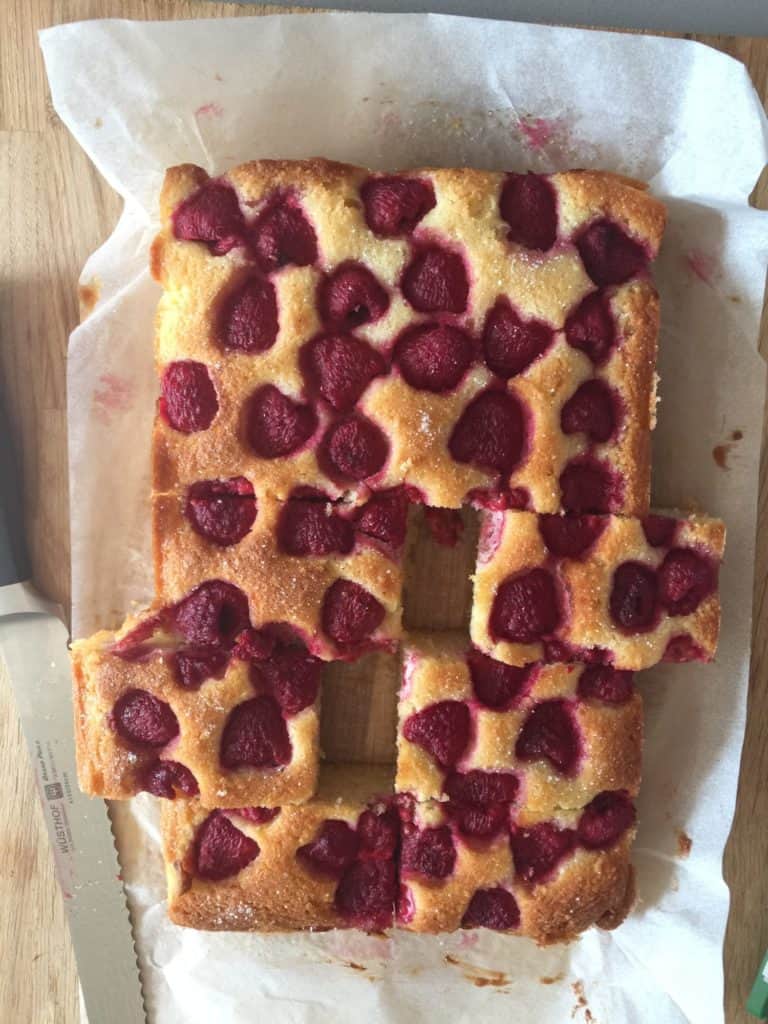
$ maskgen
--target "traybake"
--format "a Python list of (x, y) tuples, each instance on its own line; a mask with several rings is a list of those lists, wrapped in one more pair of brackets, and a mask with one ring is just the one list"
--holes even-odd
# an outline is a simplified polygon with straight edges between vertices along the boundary
[(519, 665), (542, 659), (549, 661), (590, 660), (629, 670), (645, 669), (660, 661), (709, 661), (716, 650), (720, 618), (718, 575), (725, 539), (724, 523), (702, 516), (651, 515), (641, 520), (611, 516), (540, 516), (524, 512), (483, 512), (472, 606), (471, 636), (475, 645), (498, 660)]
[[(571, 171), (549, 175), (426, 169), (384, 174), (318, 159), (246, 163), (215, 179), (190, 164), (167, 171), (150, 269), (162, 288), (154, 347), (159, 392), (151, 446), (155, 601), (143, 615), (72, 646), (80, 785), (89, 793), (120, 799), (145, 791), (160, 797), (170, 916), (178, 924), (205, 929), (277, 931), (350, 927), (435, 932), (483, 926), (547, 943), (572, 939), (588, 926), (615, 927), (635, 898), (630, 851), (640, 777), (643, 707), (629, 668), (714, 656), (719, 616), (717, 577), (725, 530), (714, 519), (649, 516), (650, 434), (655, 422), (658, 298), (649, 272), (664, 233), (665, 209), (640, 183), (605, 172)], [(323, 666), (372, 652), (402, 660), (396, 775), (371, 765), (320, 765), (319, 723)], [(429, 529), (437, 544), (457, 543), (475, 508), (482, 521), (470, 624), (461, 594), (419, 600), (415, 618), (430, 630), (402, 635), (401, 616), (408, 611), (409, 542)], [(434, 630), (461, 620), (471, 633)]]
[(572, 171), (546, 177), (463, 170), (419, 170), (392, 177), (315, 159), (303, 162), (264, 161), (242, 165), (213, 181), (199, 168), (184, 165), (168, 171), (161, 197), (162, 229), (152, 248), (152, 271), (164, 290), (157, 315), (156, 358), (162, 389), (154, 436), (154, 487), (161, 492), (212, 478), (243, 475), (257, 488), (284, 500), (299, 487), (312, 487), (336, 499), (406, 484), (427, 505), (457, 507), (466, 500), (501, 501), (546, 512), (559, 510), (645, 513), (649, 501), (650, 431), (654, 421), (658, 302), (647, 269), (660, 244), (665, 210), (638, 182), (599, 172)]

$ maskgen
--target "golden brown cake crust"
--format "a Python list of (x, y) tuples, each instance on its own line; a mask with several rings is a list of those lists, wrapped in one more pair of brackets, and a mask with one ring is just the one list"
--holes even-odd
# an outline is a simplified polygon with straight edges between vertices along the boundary
[(472, 643), (492, 657), (519, 666), (541, 658), (546, 654), (543, 642), (521, 643), (490, 635), (490, 617), (494, 599), (502, 582), (541, 566), (556, 574), (565, 595), (568, 610), (552, 638), (578, 650), (600, 649), (606, 652), (611, 664), (618, 669), (636, 670), (650, 667), (663, 659), (671, 641), (682, 636), (690, 639), (698, 650), (697, 660), (711, 660), (715, 653), (719, 631), (720, 605), (717, 589), (704, 598), (691, 614), (679, 615), (659, 611), (657, 623), (647, 630), (630, 632), (619, 628), (611, 617), (610, 602), (615, 570), (624, 563), (638, 563), (656, 572), (670, 551), (691, 550), (709, 560), (716, 574), (724, 551), (725, 526), (721, 521), (701, 516), (678, 519), (673, 541), (654, 547), (646, 538), (641, 520), (607, 516), (605, 529), (584, 555), (578, 558), (553, 558), (540, 531), (540, 517), (528, 512), (502, 512), (485, 513), (474, 585), (471, 631)]
[[(657, 252), (664, 226), (664, 207), (636, 182), (608, 173), (572, 171), (549, 176), (558, 201), (561, 241), (546, 254), (509, 245), (498, 199), (506, 175), (472, 169), (424, 169), (407, 171), (401, 176), (430, 182), (437, 200), (413, 232), (416, 241), (444, 240), (463, 251), (471, 269), (471, 293), (467, 312), (450, 319), (479, 339), (487, 314), (499, 296), (509, 296), (521, 318), (546, 323), (556, 332), (549, 350), (505, 385), (526, 409), (530, 429), (527, 455), (501, 486), (525, 489), (536, 511), (557, 511), (561, 504), (559, 478), (569, 459), (588, 451), (620, 474), (624, 487), (619, 512), (641, 514), (647, 510), (649, 495), (649, 431), (654, 419), (658, 300), (652, 284), (644, 275), (604, 290), (617, 325), (618, 342), (604, 365), (595, 366), (585, 354), (565, 342), (564, 320), (594, 288), (572, 240), (584, 226), (607, 216), (645, 246), (651, 259)], [(332, 497), (360, 494), (363, 487), (331, 481), (318, 464), (315, 447), (329, 421), (328, 408), (318, 407), (319, 429), (304, 449), (288, 458), (262, 459), (249, 448), (244, 432), (242, 404), (259, 385), (272, 382), (294, 401), (302, 401), (304, 383), (297, 359), (299, 348), (322, 329), (314, 294), (322, 275), (349, 259), (370, 267), (391, 298), (383, 318), (355, 328), (355, 334), (385, 354), (404, 327), (430, 319), (412, 308), (400, 293), (400, 279), (411, 252), (408, 239), (377, 237), (366, 224), (359, 190), (372, 171), (317, 159), (305, 161), (255, 161), (232, 169), (220, 180), (234, 186), (249, 225), (268, 197), (285, 191), (296, 195), (318, 236), (318, 266), (285, 267), (269, 275), (277, 294), (281, 325), (275, 345), (256, 355), (222, 350), (217, 341), (217, 319), (223, 298), (254, 269), (241, 246), (223, 256), (213, 255), (205, 244), (175, 239), (172, 227), (173, 211), (209, 180), (202, 170), (188, 164), (168, 170), (161, 198), (162, 229), (152, 248), (152, 273), (165, 289), (157, 315), (156, 356), (159, 371), (174, 360), (193, 359), (207, 365), (220, 400), (219, 413), (207, 430), (183, 436), (157, 415), (153, 447), (155, 489), (165, 491), (205, 478), (243, 473), (261, 490), (284, 499), (296, 485), (318, 486)], [(458, 417), (473, 398), (496, 380), (480, 357), (450, 394), (416, 390), (394, 372), (373, 380), (357, 403), (358, 410), (384, 429), (390, 444), (389, 458), (382, 471), (368, 482), (377, 489), (405, 482), (420, 491), (428, 505), (458, 507), (471, 491), (495, 486), (494, 473), (453, 459), (447, 445)], [(593, 377), (614, 387), (626, 412), (621, 426), (606, 443), (590, 443), (583, 433), (563, 434), (559, 412), (581, 384)]]

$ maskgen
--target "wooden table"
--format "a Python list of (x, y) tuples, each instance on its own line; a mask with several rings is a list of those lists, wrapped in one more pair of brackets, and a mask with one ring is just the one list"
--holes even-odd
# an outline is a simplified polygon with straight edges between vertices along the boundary
[[(0, 249), (0, 365), (4, 390), (24, 471), (24, 494), (35, 578), (42, 591), (68, 606), (69, 588), (65, 382), (65, 357), (68, 334), (78, 320), (77, 276), (86, 257), (109, 234), (119, 214), (120, 200), (107, 186), (52, 111), (35, 31), (53, 24), (95, 17), (180, 18), (270, 13), (276, 10), (183, 0), (4, 0), (0, 14), (0, 195), (3, 235)], [(75, 963), (31, 772), (7, 682), (2, 679), (0, 697), (0, 873), (0, 1020), (25, 1024), (74, 1024), (78, 1019)], [(726, 1003), (728, 1024), (751, 1020), (741, 1007), (763, 950), (768, 947), (768, 540), (768, 445), (763, 446), (755, 594), (755, 627), (748, 725), (735, 826), (727, 849), (725, 872), (734, 896), (726, 944)], [(692, 36), (745, 62), (764, 102), (768, 101), (768, 39)], [(768, 208), (768, 178), (756, 193), (756, 204)], [(768, 356), (768, 318), (764, 318), (763, 352)]]

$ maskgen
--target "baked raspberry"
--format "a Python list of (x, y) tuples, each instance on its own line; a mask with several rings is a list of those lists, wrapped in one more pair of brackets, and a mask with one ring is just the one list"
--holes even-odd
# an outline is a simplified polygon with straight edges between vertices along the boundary
[(512, 930), (518, 927), (520, 923), (520, 911), (512, 894), (506, 890), (499, 887), (476, 890), (462, 918), (461, 927), (467, 929), (479, 927), (485, 927), (493, 930), (504, 931)]
[(712, 660), (703, 649), (687, 634), (680, 634), (670, 639), (662, 657), (662, 661), (676, 663), (681, 663), (693, 661), (700, 661), (704, 662)]
[(204, 820), (198, 829), (195, 840), (195, 871), (199, 877), (215, 881), (219, 881), (237, 874), (250, 864), (261, 853), (257, 843), (234, 826), (230, 820), (220, 811), (215, 811)]
[(547, 178), (532, 173), (524, 174), (509, 174), (501, 190), (500, 199), (500, 215), (509, 226), (508, 239), (527, 248), (543, 251), (549, 250), (555, 242), (557, 234), (557, 198), (554, 188)]
[(439, 545), (452, 548), (458, 544), (464, 532), (464, 523), (458, 509), (438, 508), (424, 506), (423, 511), (424, 520), (428, 528), (431, 538)]
[(344, 874), (336, 890), (334, 904), (340, 915), (355, 927), (369, 931), (381, 931), (392, 924), (398, 889), (395, 866), (392, 862), (379, 860), (364, 860), (353, 863)]
[(187, 434), (207, 429), (211, 424), (218, 411), (219, 405), (215, 388), (206, 366), (202, 363), (190, 360), (183, 360), (169, 363), (163, 371), (161, 379), (161, 395), (159, 401), (159, 411), (170, 426), (177, 431)]
[(359, 856), (364, 859), (380, 859), (389, 860), (394, 857), (399, 841), (399, 817), (394, 808), (390, 807), (379, 813), (369, 810), (364, 811), (358, 820), (357, 827), (357, 833), (360, 839), (360, 849)]
[(297, 857), (316, 871), (339, 879), (344, 871), (357, 858), (360, 842), (355, 831), (344, 821), (332, 819), (324, 822), (313, 840), (297, 850)]
[(172, 613), (176, 628), (190, 644), (206, 647), (213, 646), (232, 646), (239, 634), (250, 625), (247, 597), (240, 589), (229, 583), (219, 580), (210, 580), (201, 584), (174, 606)]
[(623, 833), (634, 825), (636, 818), (635, 809), (626, 791), (606, 791), (596, 796), (587, 806), (580, 817), (577, 827), (578, 841), (588, 849), (606, 849), (615, 843)]
[(610, 386), (600, 379), (595, 378), (584, 382), (566, 402), (561, 411), (561, 428), (566, 435), (584, 433), (593, 443), (605, 443), (615, 435), (620, 423), (620, 410), (618, 397)]
[(658, 619), (658, 583), (656, 571), (650, 566), (634, 561), (622, 563), (614, 572), (613, 583), (609, 601), (611, 616), (614, 622), (630, 633), (644, 632), (654, 627)]
[(678, 520), (672, 517), (653, 514), (649, 514), (642, 519), (642, 528), (647, 542), (654, 547), (666, 547), (672, 544), (678, 527)]
[(587, 295), (565, 321), (565, 333), (567, 342), (573, 347), (585, 353), (595, 366), (601, 366), (608, 360), (616, 344), (616, 327), (607, 296), (602, 291), (596, 291)]
[(376, 474), (383, 468), (389, 453), (389, 444), (382, 430), (369, 419), (360, 415), (351, 415), (331, 425), (323, 437), (318, 450), (318, 461), (323, 471), (331, 478), (342, 481), (362, 481)]
[(245, 537), (252, 528), (257, 512), (257, 505), (252, 484), (242, 476), (223, 480), (208, 480), (196, 482), (188, 489), (184, 512), (195, 532), (221, 547), (237, 543)]
[(608, 666), (596, 665), (590, 665), (583, 670), (579, 678), (577, 690), (579, 696), (583, 698), (600, 700), (611, 704), (621, 704), (630, 700), (634, 692), (633, 672), (616, 670)]
[(315, 703), (319, 691), (321, 672), (321, 662), (301, 648), (288, 648), (277, 651), (268, 661), (252, 662), (250, 670), (251, 680), (257, 690), (263, 690), (275, 697), (283, 713), (289, 716), (296, 714)]
[(504, 803), (473, 804), (450, 800), (444, 805), (446, 812), (454, 823), (461, 834), (468, 837), (479, 839), (489, 839), (496, 836), (509, 824), (509, 805)]
[(606, 518), (593, 515), (571, 515), (543, 514), (538, 517), (539, 531), (548, 549), (555, 557), (577, 559), (585, 555), (602, 534), (608, 522)]
[(230, 655), (228, 650), (220, 647), (202, 647), (177, 650), (171, 657), (171, 661), (176, 681), (182, 688), (189, 690), (197, 690), (207, 679), (221, 679), (225, 673)]
[(318, 557), (334, 553), (348, 554), (354, 546), (354, 529), (351, 523), (339, 515), (327, 503), (290, 499), (282, 506), (278, 518), (276, 530), (278, 549), (284, 553), (295, 557), (309, 556)]
[(436, 245), (419, 247), (404, 272), (401, 284), (402, 293), (411, 306), (420, 312), (429, 313), (445, 312), (462, 313), (466, 309), (469, 292), (469, 282), (463, 258), (458, 254)]
[(398, 487), (375, 493), (361, 509), (355, 523), (357, 531), (375, 539), (399, 548), (405, 542), (407, 522), (408, 499), (404, 488)]
[(465, 773), (451, 772), (447, 777), (443, 788), (445, 793), (453, 800), (465, 803), (479, 804), (494, 803), (507, 803), (515, 801), (519, 787), (519, 779), (511, 772), (488, 772), (476, 769)]
[(318, 310), (325, 326), (339, 330), (348, 330), (361, 325), (374, 322), (382, 317), (389, 307), (389, 297), (383, 287), (369, 269), (358, 263), (350, 261), (341, 264), (322, 280), (318, 290)]
[(159, 760), (148, 768), (143, 777), (141, 789), (158, 797), (169, 799), (175, 799), (178, 791), (188, 798), (199, 794), (199, 786), (192, 772), (185, 766), (177, 762)]
[(292, 455), (307, 443), (317, 428), (317, 416), (310, 406), (294, 401), (271, 383), (258, 388), (251, 396), (246, 407), (245, 432), (250, 446), (259, 457), (266, 459), (275, 459)]
[(363, 184), (361, 191), (366, 221), (370, 229), (378, 236), (391, 237), (410, 233), (416, 225), (436, 204), (434, 190), (430, 182), (413, 178), (382, 177), (370, 179)]
[(512, 307), (508, 299), (504, 297), (498, 299), (486, 317), (482, 338), (482, 343), (486, 364), (491, 371), (506, 380), (523, 372), (550, 347), (554, 339), (554, 332), (547, 324), (536, 320), (524, 321)]
[(330, 586), (324, 596), (321, 614), (323, 632), (341, 648), (353, 648), (368, 640), (378, 628), (385, 616), (385, 609), (373, 595), (360, 585), (350, 580), (338, 579)]
[(241, 632), (237, 637), (232, 653), (233, 658), (248, 661), (252, 660), (259, 661), (265, 660), (271, 656), (275, 648), (276, 640), (274, 636), (265, 630), (259, 630), (249, 627)]
[(153, 649), (145, 642), (150, 640), (155, 632), (162, 627), (166, 619), (166, 613), (162, 611), (153, 615), (145, 617), (132, 629), (115, 642), (112, 649), (115, 654), (127, 660), (139, 660), (149, 653)]
[(550, 572), (542, 568), (536, 568), (503, 581), (498, 588), (492, 604), (489, 626), (491, 634), (494, 638), (522, 644), (533, 643), (556, 631), (562, 620), (560, 597), (555, 579)]
[(597, 286), (616, 285), (623, 283), (643, 270), (648, 262), (648, 255), (642, 245), (628, 236), (624, 230), (610, 220), (601, 219), (594, 222), (581, 232), (576, 240), (576, 244), (588, 275)]
[(497, 711), (507, 711), (519, 703), (527, 694), (534, 680), (537, 666), (533, 665), (523, 666), (510, 666), (491, 658), (479, 651), (473, 649), (468, 652), (466, 656), (475, 697), (485, 706)]
[(273, 820), (280, 814), (281, 808), (277, 807), (271, 808), (256, 806), (233, 809), (230, 813), (245, 818), (255, 824), (260, 825), (268, 823)]
[(406, 828), (402, 837), (401, 866), (403, 871), (415, 873), (431, 878), (444, 878), (452, 873), (456, 860), (456, 852), (450, 828), (445, 826), (420, 830), (414, 827)]
[(229, 715), (222, 734), (220, 759), (223, 766), (231, 770), (244, 766), (250, 766), (263, 769), (278, 768), (291, 761), (291, 744), (286, 725), (277, 702), (272, 696), (262, 695), (237, 705)]
[(450, 392), (458, 386), (474, 359), (475, 354), (473, 341), (466, 332), (450, 325), (426, 322), (406, 329), (399, 337), (395, 345), (392, 358), (406, 382), (413, 388), (438, 393)]
[(366, 342), (350, 334), (339, 333), (317, 335), (300, 349), (299, 362), (308, 393), (313, 397), (322, 397), (338, 412), (346, 412), (352, 409), (373, 379), (387, 371), (384, 357)]
[(550, 699), (536, 704), (525, 719), (515, 746), (515, 755), (518, 760), (529, 762), (544, 759), (549, 760), (558, 772), (566, 776), (573, 776), (577, 769), (580, 753), (580, 739), (571, 706), (563, 699)]
[(146, 691), (138, 689), (132, 689), (123, 694), (116, 702), (110, 717), (113, 728), (129, 744), (137, 747), (162, 748), (179, 734), (179, 726), (177, 718), (169, 704), (160, 700)]
[(314, 263), (317, 259), (317, 242), (314, 229), (299, 206), (298, 201), (292, 195), (282, 195), (268, 203), (249, 231), (249, 240), (255, 256), (264, 272), (269, 272), (287, 265), (306, 266)]
[(403, 722), (402, 731), (405, 739), (422, 747), (444, 768), (451, 768), (462, 758), (469, 743), (471, 727), (471, 717), (467, 705), (460, 701), (447, 700), (434, 703), (411, 715)]
[(177, 207), (172, 216), (173, 233), (176, 239), (206, 242), (212, 254), (224, 255), (243, 240), (245, 224), (236, 193), (230, 186), (215, 181), (208, 182), (185, 200)]
[(257, 354), (268, 350), (276, 343), (279, 328), (277, 298), (273, 284), (265, 278), (258, 276), (249, 278), (227, 297), (222, 305), (218, 327), (218, 341), (223, 350), (241, 352), (247, 354)]
[(658, 593), (660, 603), (670, 615), (687, 615), (693, 613), (705, 598), (713, 592), (716, 584), (715, 573), (710, 562), (697, 552), (687, 548), (675, 548), (667, 553), (658, 571)]
[(606, 513), (620, 511), (623, 494), (623, 480), (608, 464), (589, 455), (575, 457), (566, 466), (559, 480), (563, 508), (570, 513)]
[(511, 847), (517, 875), (526, 882), (536, 884), (548, 879), (563, 859), (572, 853), (576, 847), (577, 838), (575, 830), (567, 828), (560, 828), (551, 822), (544, 822), (529, 828), (514, 828), (511, 838)]
[(476, 396), (464, 409), (449, 438), (448, 447), (453, 459), (461, 463), (470, 464), (486, 470), (508, 474), (516, 468), (523, 457), (527, 444), (527, 434), (524, 410), (517, 398), (511, 394), (494, 390), (487, 390)]

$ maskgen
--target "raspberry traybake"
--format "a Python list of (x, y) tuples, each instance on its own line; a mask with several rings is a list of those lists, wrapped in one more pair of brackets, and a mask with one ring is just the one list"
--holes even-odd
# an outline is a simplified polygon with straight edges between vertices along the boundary
[(250, 621), (256, 627), (275, 622), (289, 623), (311, 654), (326, 660), (347, 659), (374, 648), (394, 649), (400, 632), (402, 578), (401, 551), (406, 531), (407, 500), (402, 490), (376, 493), (362, 508), (332, 506), (324, 500), (292, 499), (282, 503), (263, 494), (257, 498), (247, 480), (241, 477), (230, 480), (215, 480), (195, 483), (187, 492), (153, 496), (153, 522), (157, 600), (174, 603), (206, 580), (222, 580), (239, 588), (247, 599)]
[[(79, 783), (85, 793), (112, 799), (126, 799), (144, 790), (169, 799), (199, 795), (201, 804), (208, 807), (272, 806), (308, 800), (315, 791), (319, 756), (319, 694), (322, 663), (285, 633), (249, 630), (247, 613), (238, 621), (237, 594), (220, 593), (224, 584), (202, 586), (183, 602), (128, 620), (119, 632), (102, 631), (72, 645), (76, 741)], [(219, 600), (217, 620), (209, 614)]]
[(169, 916), (175, 923), (201, 929), (279, 931), (357, 927), (379, 932), (394, 923), (397, 886), (395, 857), (399, 838), (399, 818), (385, 795), (391, 791), (391, 773), (386, 769), (360, 765), (324, 767), (317, 796), (309, 803), (276, 809), (248, 807), (235, 811), (205, 810), (196, 800), (164, 802), (162, 813), (163, 851), (167, 872)]
[(548, 661), (591, 660), (628, 670), (644, 669), (660, 661), (711, 661), (716, 650), (720, 616), (718, 573), (726, 538), (723, 522), (702, 516), (650, 515), (641, 520), (611, 516), (559, 516), (510, 511), (482, 513), (471, 620), (471, 640), (480, 650), (507, 664), (522, 665), (541, 659)]
[(403, 646), (403, 684), (400, 692), (396, 789), (421, 801), (436, 799), (447, 801), (444, 813), (459, 822), (471, 822), (475, 804), (509, 805), (534, 813), (582, 807), (604, 790), (621, 790), (636, 797), (640, 781), (642, 734), (642, 699), (633, 686), (632, 674), (605, 667), (574, 664), (533, 664), (520, 668), (500, 663), (472, 648), (461, 633), (432, 633), (408, 634)]
[(431, 801), (421, 804), (411, 803), (404, 817), (400, 863), (401, 895), (398, 910), (398, 926), (420, 932), (443, 932), (482, 926), (531, 938), (542, 945), (570, 940), (593, 924), (610, 930), (622, 922), (634, 901), (634, 875), (628, 856), (635, 832), (635, 809), (624, 792), (603, 792), (582, 809), (542, 814), (514, 812), (481, 838), (463, 834), (442, 803)]
[(164, 289), (157, 317), (156, 354), (161, 390), (154, 439), (154, 486), (159, 493), (221, 477), (245, 476), (257, 490), (284, 500), (299, 487), (357, 500), (372, 491), (406, 485), (427, 505), (457, 507), (467, 500), (550, 511), (645, 513), (649, 501), (650, 431), (654, 422), (658, 301), (647, 271), (664, 232), (664, 207), (637, 182), (606, 173), (576, 170), (547, 176), (425, 169), (393, 176), (317, 159), (303, 162), (263, 161), (240, 165), (217, 180), (190, 164), (168, 170), (161, 196), (162, 229), (152, 248), (152, 272)]

